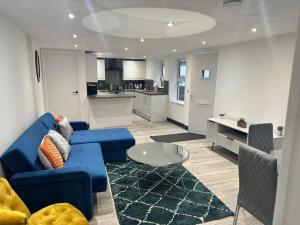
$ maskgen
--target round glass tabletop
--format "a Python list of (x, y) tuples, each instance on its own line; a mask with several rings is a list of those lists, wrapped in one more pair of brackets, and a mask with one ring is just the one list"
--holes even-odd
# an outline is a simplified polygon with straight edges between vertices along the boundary
[(136, 162), (156, 167), (163, 167), (177, 164), (181, 164), (186, 161), (189, 157), (189, 151), (182, 147), (175, 144), (166, 143), (152, 142), (148, 142), (150, 143), (139, 144), (132, 147), (127, 151), (127, 156), (132, 160)]

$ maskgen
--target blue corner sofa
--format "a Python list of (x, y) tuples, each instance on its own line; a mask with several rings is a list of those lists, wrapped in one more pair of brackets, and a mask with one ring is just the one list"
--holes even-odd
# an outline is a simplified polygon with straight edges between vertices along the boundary
[(74, 130), (70, 143), (71, 147), (70, 156), (63, 169), (53, 170), (46, 170), (41, 164), (38, 155), (38, 148), (44, 135), (46, 135), (50, 129), (56, 130), (55, 119), (50, 113), (46, 113), (39, 118), (8, 148), (1, 157), (1, 162), (5, 171), (6, 175), (14, 189), (24, 201), (31, 211), (34, 212), (50, 204), (62, 202), (67, 202), (78, 208), (88, 219), (92, 218), (93, 212), (93, 193), (106, 191), (107, 187), (107, 174), (104, 162), (126, 161), (126, 150), (135, 144), (135, 140), (129, 131), (125, 128), (120, 128), (93, 130), (89, 130), (89, 126), (87, 122), (79, 121), (70, 123)]

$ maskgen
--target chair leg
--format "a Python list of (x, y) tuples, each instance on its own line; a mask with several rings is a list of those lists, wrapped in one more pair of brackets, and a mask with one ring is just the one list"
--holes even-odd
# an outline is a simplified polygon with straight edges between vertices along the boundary
[(237, 203), (235, 214), (235, 215), (233, 223), (233, 225), (236, 225), (237, 223), (238, 218), (239, 214), (240, 207)]

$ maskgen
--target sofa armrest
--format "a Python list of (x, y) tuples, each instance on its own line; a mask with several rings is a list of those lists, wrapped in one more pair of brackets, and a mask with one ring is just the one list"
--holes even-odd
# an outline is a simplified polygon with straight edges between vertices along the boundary
[(88, 130), (90, 126), (89, 123), (88, 123), (84, 121), (71, 121), (70, 124), (74, 131), (83, 130)]
[(77, 168), (63, 168), (65, 169), (51, 170), (43, 170), (27, 172), (17, 173), (10, 178), (10, 182), (13, 188), (29, 208), (31, 212), (35, 212), (43, 208), (52, 204), (65, 202), (71, 204), (77, 208), (89, 219), (93, 216), (93, 204), (92, 181), (90, 175), (84, 170)]

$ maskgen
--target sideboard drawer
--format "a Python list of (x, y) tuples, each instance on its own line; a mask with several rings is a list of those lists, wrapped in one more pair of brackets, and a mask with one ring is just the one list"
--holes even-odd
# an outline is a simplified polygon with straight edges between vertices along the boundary
[(217, 145), (219, 145), (237, 154), (239, 153), (239, 149), (240, 143), (234, 140), (234, 139), (227, 136), (221, 133), (217, 133)]

